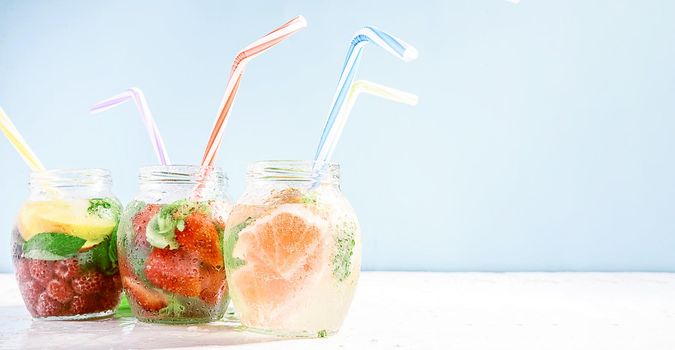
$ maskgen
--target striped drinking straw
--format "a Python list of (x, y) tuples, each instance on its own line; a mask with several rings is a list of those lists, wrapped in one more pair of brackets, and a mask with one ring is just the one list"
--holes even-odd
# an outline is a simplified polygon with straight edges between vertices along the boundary
[(327, 160), (328, 158), (325, 153), (329, 149), (324, 144), (332, 132), (336, 132), (333, 127), (337, 117), (344, 106), (347, 95), (355, 78), (356, 73), (362, 52), (367, 43), (371, 42), (381, 47), (390, 53), (406, 62), (411, 61), (417, 58), (418, 54), (417, 50), (413, 47), (405, 42), (375, 27), (368, 26), (359, 30), (352, 39), (345, 62), (341, 71), (339, 81), (319, 143), (315, 156), (315, 161)]
[(45, 168), (12, 122), (4, 111), (0, 106), (0, 131), (2, 131), (9, 141), (32, 171), (36, 172), (45, 171)]
[(416, 95), (364, 80), (358, 80), (353, 83), (347, 95), (345, 102), (344, 107), (340, 109), (340, 113), (336, 119), (329, 137), (323, 145), (323, 149), (319, 150), (319, 154), (326, 155), (318, 160), (320, 164), (326, 162), (331, 159), (337, 143), (342, 133), (352, 109), (357, 99), (361, 93), (365, 93), (393, 101), (413, 106), (418, 103), (418, 98)]
[(159, 161), (163, 165), (170, 165), (171, 162), (162, 137), (150, 110), (146, 99), (141, 89), (133, 87), (119, 94), (102, 101), (94, 105), (90, 110), (93, 115), (107, 110), (128, 101), (133, 100), (144, 124)]
[(247, 65), (252, 59), (280, 43), (307, 26), (306, 21), (303, 16), (298, 16), (285, 24), (252, 43), (239, 52), (236, 57), (233, 64), (230, 75), (214, 126), (205, 150), (202, 161), (202, 166), (213, 166), (223, 135), (234, 100), (244, 71)]

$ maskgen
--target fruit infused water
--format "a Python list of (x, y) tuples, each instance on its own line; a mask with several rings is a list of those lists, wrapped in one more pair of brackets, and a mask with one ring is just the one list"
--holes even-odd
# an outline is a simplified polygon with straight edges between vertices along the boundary
[(142, 321), (164, 323), (193, 323), (214, 321), (223, 318), (229, 300), (223, 256), (223, 239), (225, 219), (232, 207), (224, 191), (226, 179), (221, 169), (195, 166), (169, 166), (142, 167), (140, 174), (140, 190), (137, 196), (126, 208), (121, 221), (118, 239), (119, 262), (123, 285), (134, 315)]
[(286, 336), (323, 337), (338, 331), (347, 313), (358, 281), (361, 261), (361, 235), (356, 215), (339, 188), (339, 167), (333, 164), (326, 167), (320, 183), (314, 183), (312, 162), (298, 161), (267, 161), (252, 164), (249, 168), (247, 190), (234, 206), (226, 225), (224, 250), (230, 293), (237, 313), (243, 325), (254, 331)]
[(122, 288), (117, 265), (115, 238), (121, 212), (121, 205), (111, 192), (111, 179), (108, 171), (96, 169), (52, 170), (32, 173), (30, 178), (31, 196), (20, 209), (13, 234), (13, 258), (16, 270), (16, 277), (26, 306), (33, 317), (60, 320), (97, 318), (112, 315), (119, 302)]

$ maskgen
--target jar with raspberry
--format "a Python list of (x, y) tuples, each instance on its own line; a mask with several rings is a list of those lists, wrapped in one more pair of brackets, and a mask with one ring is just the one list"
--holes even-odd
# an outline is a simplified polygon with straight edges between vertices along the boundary
[(116, 234), (122, 207), (111, 191), (112, 183), (110, 171), (99, 169), (71, 169), (37, 172), (30, 175), (30, 198), (21, 206), (12, 237), (13, 257), (17, 279), (26, 307), (33, 317), (42, 319), (71, 320), (106, 317), (113, 314), (120, 300), (121, 282), (117, 266), (116, 247)]

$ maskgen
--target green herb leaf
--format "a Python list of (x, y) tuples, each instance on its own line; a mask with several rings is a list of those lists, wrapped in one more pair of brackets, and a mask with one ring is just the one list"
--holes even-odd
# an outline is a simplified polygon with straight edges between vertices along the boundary
[(316, 204), (317, 202), (317, 192), (316, 192), (313, 191), (306, 194), (301, 198), (301, 202), (304, 204)]
[(125, 294), (123, 292), (122, 297), (120, 303), (115, 313), (114, 317), (117, 318), (128, 317), (132, 317), (134, 316), (132, 311), (131, 310), (128, 300)]
[(112, 218), (119, 219), (122, 209), (116, 200), (109, 198), (94, 198), (89, 200), (90, 205), (87, 210), (88, 214), (97, 216), (103, 218), (108, 217)]
[(85, 269), (96, 270), (100, 271), (108, 275), (112, 275), (117, 273), (117, 263), (116, 259), (111, 259), (110, 252), (112, 240), (111, 238), (107, 238), (102, 242), (83, 252), (78, 255), (78, 260), (81, 267)]
[(345, 222), (335, 228), (337, 232), (336, 239), (336, 249), (332, 259), (333, 276), (341, 282), (343, 281), (351, 275), (352, 259), (353, 252), (355, 245), (355, 233), (357, 229), (357, 224), (354, 222)]
[(175, 317), (177, 318), (182, 316), (186, 309), (186, 307), (180, 303), (176, 297), (172, 295), (169, 299), (167, 306), (159, 310), (159, 312), (162, 316), (171, 317)]
[(254, 221), (253, 219), (249, 217), (243, 222), (231, 228), (225, 235), (225, 239), (223, 248), (224, 256), (225, 263), (229, 269), (235, 269), (241, 266), (245, 265), (245, 261), (242, 259), (233, 256), (233, 252), (236, 244), (239, 238), (239, 233)]
[(327, 337), (328, 334), (326, 330), (324, 329), (325, 330), (321, 330), (317, 332), (317, 336), (318, 338), (322, 338)]
[(81, 238), (61, 233), (54, 233), (47, 232), (41, 233), (34, 236), (27, 241), (23, 243), (22, 249), (24, 257), (33, 259), (48, 260), (63, 260), (75, 256), (86, 241)]

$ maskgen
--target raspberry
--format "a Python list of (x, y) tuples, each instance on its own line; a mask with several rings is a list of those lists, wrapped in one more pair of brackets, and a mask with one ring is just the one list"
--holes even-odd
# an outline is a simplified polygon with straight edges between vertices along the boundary
[(49, 297), (46, 292), (39, 295), (35, 310), (38, 316), (58, 316), (63, 310), (63, 305), (57, 301)]
[(55, 267), (55, 274), (60, 278), (66, 281), (69, 281), (77, 275), (79, 268), (79, 264), (76, 258), (69, 259), (63, 260), (56, 262)]
[(90, 313), (92, 309), (92, 301), (91, 297), (79, 295), (74, 295), (71, 302), (69, 309), (70, 313), (77, 315), (81, 314)]
[(29, 268), (29, 272), (32, 278), (42, 283), (42, 284), (46, 284), (52, 278), (53, 274), (53, 262), (44, 260), (38, 260), (32, 259), (28, 261)]
[(68, 283), (62, 280), (54, 279), (47, 284), (46, 292), (49, 297), (59, 302), (64, 304), (68, 302), (72, 299), (73, 295), (73, 291)]
[(29, 280), (19, 281), (19, 285), (22, 296), (26, 305), (30, 308), (34, 307), (36, 304), (40, 295), (45, 288), (38, 283), (39, 282), (28, 279)]
[(100, 272), (91, 271), (80, 275), (74, 278), (71, 283), (73, 291), (77, 294), (84, 295), (92, 294), (100, 292), (100, 291), (103, 286), (103, 276)]
[(20, 258), (16, 260), (15, 261), (15, 274), (18, 282), (20, 283), (24, 281), (32, 279), (30, 275), (29, 262), (27, 259)]

